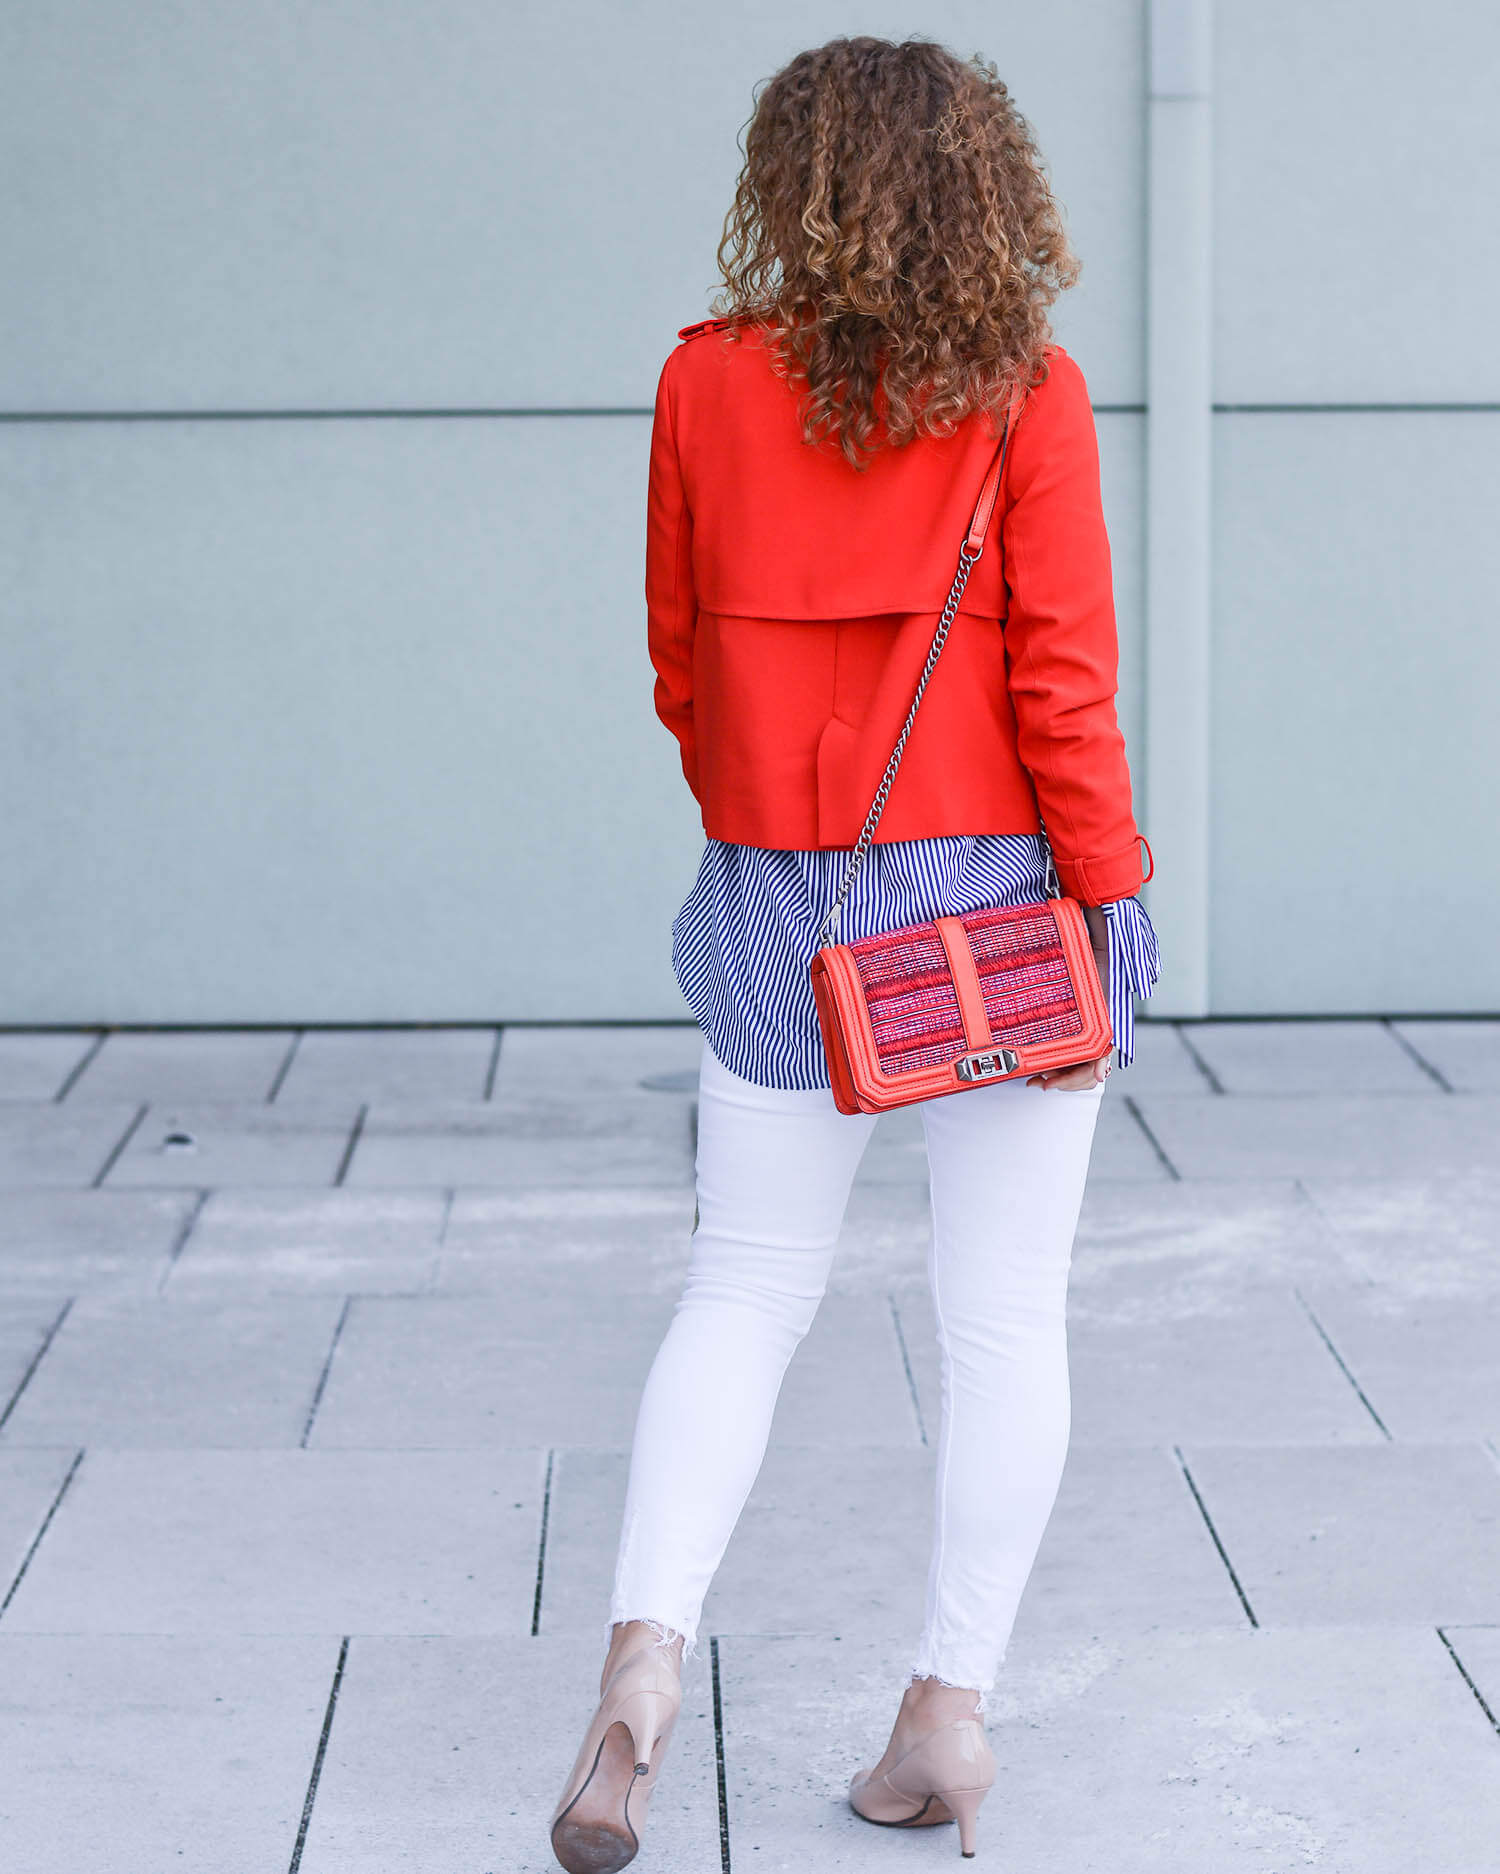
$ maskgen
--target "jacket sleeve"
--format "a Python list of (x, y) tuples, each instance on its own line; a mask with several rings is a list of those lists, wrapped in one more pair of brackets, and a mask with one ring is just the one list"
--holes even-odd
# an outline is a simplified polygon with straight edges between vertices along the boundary
[(1131, 896), (1144, 880), (1123, 737), (1117, 721), (1118, 648), (1108, 540), (1102, 511), (1097, 440), (1083, 373), (1065, 352), (1053, 350), (1048, 379), (1033, 391), (1014, 425), (1003, 536), (1008, 605), (1005, 633), (1009, 687), (1017, 723), (1018, 751), (1033, 780), (1064, 892), (1092, 905)]
[(674, 428), (671, 379), (673, 354), (668, 357), (658, 381), (649, 459), (645, 590), (648, 620), (648, 649), (655, 672), (654, 703), (658, 716), (679, 742), (684, 775), (696, 798), (698, 794), (698, 767), (693, 712), (693, 652), (697, 609), (692, 570), (692, 519), (686, 502)]

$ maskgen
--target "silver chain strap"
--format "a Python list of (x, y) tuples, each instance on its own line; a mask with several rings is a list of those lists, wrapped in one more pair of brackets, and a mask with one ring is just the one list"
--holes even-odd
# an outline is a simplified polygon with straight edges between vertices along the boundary
[[(838, 894), (819, 928), (816, 947), (821, 950), (830, 940), (845, 902), (873, 842), (875, 831), (884, 810), (924, 694), (949, 635), (973, 566), (981, 556), (983, 546), (971, 549), (967, 537), (960, 549), (956, 575), (937, 625), (912, 702), (855, 845)], [(1051, 845), (1038, 812), (1046, 866), (1047, 896), (1061, 896)]]
[(960, 551), (957, 572), (939, 620), (909, 710), (857, 840), (838, 894), (824, 919), (816, 940), (819, 950), (829, 942), (842, 907), (868, 853), (902, 759), (921, 701), (950, 632), (973, 565), (981, 555), (969, 549), (967, 539)]

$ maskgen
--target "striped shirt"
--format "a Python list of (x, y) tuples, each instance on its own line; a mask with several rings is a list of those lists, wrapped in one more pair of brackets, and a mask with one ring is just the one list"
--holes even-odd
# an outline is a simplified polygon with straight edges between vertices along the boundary
[[(819, 927), (841, 884), (849, 851), (764, 849), (708, 838), (692, 890), (672, 925), (672, 963), (682, 992), (716, 1057), (735, 1073), (758, 1084), (798, 1091), (830, 1086), (809, 972)], [(1039, 835), (944, 835), (872, 845), (841, 913), (836, 940), (846, 942), (892, 928), (992, 906), (1038, 902), (1047, 898), (1045, 850)], [(1144, 907), (1134, 897), (1106, 903), (1110, 1015), (1120, 1066), (1128, 1066), (1134, 1054), (1133, 995), (1149, 997), (1160, 972), (1156, 936)]]

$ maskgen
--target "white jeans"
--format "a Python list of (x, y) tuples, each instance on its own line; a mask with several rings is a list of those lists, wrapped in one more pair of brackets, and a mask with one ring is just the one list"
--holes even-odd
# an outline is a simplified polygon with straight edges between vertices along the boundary
[[(936, 1456), (935, 1524), (924, 1625), (910, 1672), (983, 1692), (992, 1687), (1060, 1482), (1071, 1426), (1065, 1314), (1067, 1273), (1104, 1084), (1085, 1091), (1042, 1090), (1017, 1079), (922, 1103), (934, 1224), (927, 1260), (941, 1355), (942, 1417)], [(638, 1411), (609, 1621), (644, 1619), (695, 1649), (701, 1604), (760, 1468), (783, 1375), (824, 1293), (852, 1182), (877, 1120), (838, 1113), (830, 1092), (768, 1089), (732, 1074), (705, 1045), (702, 1057), (696, 1170), (699, 1217), (682, 1295), (647, 1379)]]

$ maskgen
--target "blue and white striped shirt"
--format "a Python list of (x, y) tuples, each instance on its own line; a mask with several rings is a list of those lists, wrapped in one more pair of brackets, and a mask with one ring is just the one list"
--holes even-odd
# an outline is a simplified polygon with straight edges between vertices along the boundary
[[(802, 1091), (830, 1086), (809, 974), (819, 927), (838, 890), (850, 856), (849, 851), (764, 849), (709, 838), (695, 883), (672, 926), (672, 962), (677, 981), (713, 1052), (732, 1071), (758, 1084)], [(992, 906), (1037, 902), (1046, 898), (1045, 850), (1038, 835), (938, 835), (872, 845), (841, 914), (836, 939), (846, 942), (900, 926)], [(1148, 915), (1136, 897), (1106, 903), (1110, 1014), (1121, 1067), (1133, 1059), (1133, 994), (1148, 998), (1160, 972), (1157, 942)]]

